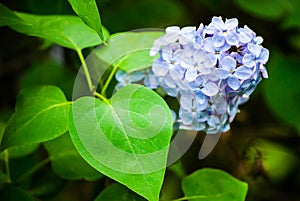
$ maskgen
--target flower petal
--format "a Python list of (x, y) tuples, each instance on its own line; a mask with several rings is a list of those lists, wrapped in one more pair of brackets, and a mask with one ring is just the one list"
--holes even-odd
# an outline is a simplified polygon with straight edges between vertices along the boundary
[(221, 64), (222, 68), (230, 72), (231, 71), (236, 68), (236, 63), (235, 59), (230, 56), (225, 56), (222, 60), (220, 64)]
[(205, 67), (209, 68), (214, 67), (217, 63), (217, 57), (216, 55), (212, 53), (209, 53), (205, 55), (204, 64)]
[(215, 27), (220, 30), (226, 30), (226, 28), (225, 24), (222, 19), (222, 17), (213, 17), (212, 19), (212, 23), (214, 26)]
[(151, 49), (150, 50), (150, 54), (149, 52), (150, 56), (154, 56), (159, 52), (161, 45), (161, 40), (163, 39), (159, 38), (155, 40), (153, 45)]
[(142, 80), (145, 76), (145, 75), (144, 71), (135, 71), (131, 73), (128, 73), (128, 80), (132, 82), (136, 82)]
[(216, 72), (220, 75), (218, 76), (222, 79), (226, 79), (227, 78), (232, 74), (227, 70), (223, 70), (225, 69), (218, 68), (217, 70), (216, 68)]
[(193, 116), (192, 112), (188, 110), (184, 110), (180, 109), (179, 115), (180, 119), (181, 120), (183, 124), (187, 125), (191, 125), (193, 122)]
[(204, 87), (201, 91), (206, 95), (208, 96), (212, 96), (216, 95), (219, 91), (218, 87), (215, 83), (211, 82), (207, 82)]
[(235, 70), (234, 75), (236, 77), (239, 79), (244, 80), (249, 79), (251, 77), (252, 73), (251, 69), (248, 68), (244, 66), (241, 66)]
[(213, 42), (213, 45), (216, 47), (220, 47), (224, 45), (225, 41), (225, 39), (223, 35), (221, 34), (215, 34), (212, 38)]
[(207, 52), (214, 53), (216, 52), (215, 48), (213, 44), (213, 41), (211, 37), (204, 39), (203, 43), (204, 47), (204, 48)]
[(269, 52), (266, 48), (262, 48), (258, 61), (262, 63), (263, 64), (264, 64), (268, 61), (269, 57)]
[(261, 52), (262, 48), (262, 46), (256, 44), (250, 43), (248, 43), (247, 47), (250, 52), (256, 57), (254, 58), (258, 58)]
[(145, 86), (150, 87), (148, 88), (154, 89), (158, 88), (159, 83), (158, 80), (159, 80), (157, 76), (153, 75), (148, 75), (147, 77), (146, 75), (144, 82)]
[(213, 115), (209, 115), (211, 116), (208, 116), (207, 122), (209, 126), (213, 126), (212, 127), (220, 124), (220, 120), (217, 116)]
[(234, 76), (230, 76), (227, 81), (228, 85), (231, 89), (235, 90), (239, 89), (239, 88), (241, 84), (239, 80), (235, 77)]
[(186, 80), (190, 82), (194, 81), (196, 79), (197, 75), (197, 70), (193, 68), (188, 68), (186, 71), (185, 76)]
[(226, 37), (226, 41), (229, 45), (233, 46), (237, 46), (239, 42), (239, 37), (237, 33), (233, 32), (228, 32)]
[(245, 26), (245, 28), (239, 28), (238, 30), (239, 34), (239, 38), (240, 42), (245, 44), (250, 42), (254, 36), (253, 37), (253, 33), (252, 30), (251, 30)]
[(153, 71), (155, 75), (160, 76), (165, 76), (168, 72), (169, 71), (168, 64), (164, 62), (159, 61), (159, 59), (157, 59), (153, 62), (152, 67), (152, 71)]
[(167, 27), (166, 30), (166, 35), (164, 35), (162, 39), (168, 43), (172, 43), (178, 40), (178, 37), (180, 32), (180, 28), (177, 26), (170, 26), (172, 27)]
[(251, 68), (251, 67), (255, 66), (255, 62), (252, 54), (247, 54), (243, 57), (242, 61), (244, 66)]
[(120, 82), (124, 82), (127, 74), (125, 71), (119, 70), (117, 71), (115, 76), (117, 81)]
[(238, 20), (235, 18), (230, 18), (232, 19), (227, 19), (225, 22), (226, 29), (229, 30), (235, 29), (238, 25)]

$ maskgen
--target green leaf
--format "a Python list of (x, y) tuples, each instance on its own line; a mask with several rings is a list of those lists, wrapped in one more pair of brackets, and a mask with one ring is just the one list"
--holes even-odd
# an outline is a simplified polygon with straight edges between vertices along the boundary
[(9, 148), (8, 147), (9, 156), (10, 158), (14, 158), (21, 157), (31, 154), (33, 152), (38, 148), (39, 144), (40, 143), (36, 143), (34, 144), (28, 144), (24, 145), (16, 146)]
[(107, 46), (102, 46), (94, 50), (96, 57), (94, 58), (99, 60), (103, 63), (104, 62), (109, 65), (118, 63), (121, 59), (125, 59), (121, 63), (119, 67), (122, 70), (130, 72), (150, 67), (154, 59), (155, 58), (149, 55), (150, 50), (155, 40), (165, 33), (161, 31), (156, 31), (151, 30), (143, 32), (127, 32), (113, 35), (107, 42)]
[(38, 3), (40, 1), (38, 0), (26, 0), (24, 4), (26, 5), (26, 9), (25, 7), (24, 10), (28, 10), (27, 12), (44, 15), (57, 14), (72, 14), (74, 13), (71, 6), (70, 5), (67, 1), (57, 0), (43, 0), (43, 2), (42, 4)]
[(151, 201), (158, 200), (160, 189), (163, 182), (169, 145), (172, 132), (172, 116), (167, 105), (161, 97), (151, 90), (145, 87), (138, 85), (128, 85), (120, 90), (112, 96), (109, 103), (103, 102), (92, 97), (82, 97), (74, 102), (70, 116), (70, 133), (74, 144), (81, 155), (89, 164), (102, 173), (123, 184), (140, 195)]
[(165, 179), (160, 194), (160, 200), (165, 201), (169, 201), (173, 200), (178, 197), (182, 195), (181, 184), (181, 178), (178, 177), (174, 172), (169, 170), (169, 166), (166, 172)]
[(23, 88), (36, 85), (55, 85), (62, 89), (68, 99), (72, 99), (72, 96), (74, 81), (76, 74), (67, 68), (50, 59), (48, 59), (44, 61), (41, 61), (35, 64), (29, 69), (25, 73), (21, 81), (21, 88)]
[[(296, 155), (292, 151), (285, 147), (277, 143), (266, 140), (258, 139), (255, 140), (253, 145), (249, 147), (249, 148), (246, 152), (246, 157), (249, 163), (246, 167), (256, 167), (259, 159), (260, 159), (263, 170), (267, 176), (270, 181), (275, 182), (280, 182), (285, 179), (287, 175), (291, 173), (296, 166), (298, 159)], [(276, 168), (280, 166), (282, 168)], [(250, 169), (249, 171), (254, 171)]]
[(1, 145), (2, 138), (7, 125), (7, 124), (3, 122), (0, 120), (0, 143)]
[(246, 0), (235, 0), (238, 6), (239, 6), (246, 11), (254, 15), (261, 16), (259, 17), (266, 18), (274, 19), (278, 18), (283, 15), (286, 10), (290, 5), (289, 6), (289, 1), (283, 0), (250, 0), (252, 1)]
[(148, 68), (152, 65), (154, 58), (154, 57), (149, 55), (149, 49), (145, 50), (140, 50), (130, 53), (120, 64), (119, 69), (129, 72), (140, 70)]
[(101, 21), (100, 16), (97, 5), (95, 1), (96, 0), (84, 0), (86, 1), (78, 0), (68, 0), (76, 14), (89, 26), (97, 32), (99, 36), (102, 41), (104, 40), (104, 36), (103, 34)]
[(269, 107), (279, 119), (288, 124), (296, 128), (300, 131), (300, 113), (297, 111), (300, 111), (299, 99), (300, 97), (300, 80), (299, 78), (300, 70), (298, 67), (300, 63), (298, 58), (290, 57), (282, 55), (275, 51), (273, 51), (273, 57), (271, 57), (268, 70), (269, 77), (263, 84), (264, 94)]
[(300, 28), (300, 11), (299, 13), (300, 1), (298, 0), (292, 0), (290, 1), (291, 5), (288, 13), (284, 19), (283, 23), (283, 27), (286, 29), (293, 28)]
[(182, 186), (185, 196), (186, 200), (200, 201), (212, 201), (210, 200), (219, 201), (244, 201), (246, 197), (248, 187), (247, 183), (238, 180), (222, 170), (206, 168), (204, 169), (198, 170), (190, 175), (184, 178), (182, 182)]
[[(41, 198), (43, 198), (43, 200), (48, 200), (47, 198), (53, 197), (52, 198), (52, 200), (63, 200), (65, 201), (70, 199), (59, 199), (57, 195), (60, 194), (64, 194), (64, 190), (68, 188), (68, 184), (73, 183), (61, 178), (51, 170), (47, 167), (43, 168), (40, 167), (43, 166), (47, 163), (43, 163), (48, 159), (43, 159), (45, 160), (38, 162), (40, 163), (35, 163), (35, 166), (30, 167), (33, 168), (38, 168), (36, 167), (42, 168), (37, 172), (41, 172), (41, 174), (37, 173), (38, 174), (33, 174), (24, 181), (22, 182), (25, 183), (27, 179), (28, 180), (29, 180), (30, 189), (30, 193), (35, 196)], [(76, 193), (72, 192), (73, 196)], [(17, 182), (20, 181), (19, 179)], [(40, 165), (42, 166), (37, 166)]]
[(35, 87), (29, 87), (22, 90), (18, 95), (15, 110), (15, 115), (10, 120), (4, 134), (1, 146), (1, 151), (9, 147), (37, 143), (53, 139), (61, 135), (67, 131), (68, 127), (68, 113), (70, 106), (70, 102), (67, 101), (62, 91), (58, 88), (54, 86), (37, 86)]
[(67, 133), (53, 140), (44, 143), (44, 145), (49, 154), (51, 160), (52, 166), (53, 171), (60, 176), (67, 179), (72, 180), (84, 179), (89, 180), (94, 180), (99, 179), (102, 175), (88, 164), (83, 159), (75, 148), (68, 133)]
[(131, 191), (129, 189), (122, 185), (116, 183), (114, 184), (113, 184), (107, 188), (98, 195), (94, 201), (145, 201), (145, 199), (143, 198)]
[(19, 200), (26, 201), (33, 201), (37, 200), (33, 198), (29, 193), (18, 187), (11, 185), (6, 185), (5, 187), (1, 189), (0, 193), (1, 197), (1, 200), (10, 201), (21, 201)]
[[(184, 9), (181, 1), (167, 0), (160, 1), (156, 0), (130, 1), (119, 1), (115, 2), (107, 0), (97, 0), (101, 7), (101, 13), (104, 18), (102, 18), (103, 24), (109, 24), (110, 28), (113, 33), (118, 32), (121, 30), (132, 30), (133, 27), (166, 27), (166, 25), (177, 25), (190, 24), (193, 18), (190, 13), (191, 9)], [(201, 6), (203, 9), (203, 1), (201, 1), (201, 4), (196, 4), (200, 1), (193, 1), (193, 5), (196, 8)], [(215, 6), (222, 3), (218, 2), (213, 6), (217, 7)], [(225, 7), (219, 6), (223, 9)]]
[(0, 26), (12, 25), (13, 24), (18, 24), (22, 23), (22, 20), (14, 13), (6, 7), (1, 3), (0, 4)]
[[(50, 41), (58, 44), (62, 46), (76, 50), (80, 50), (89, 47), (98, 45), (102, 42), (97, 33), (83, 22), (80, 18), (76, 16), (66, 15), (37, 15), (18, 12), (12, 12), (7, 8), (1, 5), (0, 9), (7, 12), (0, 12), (0, 19), (4, 19), (9, 18), (11, 21), (15, 21), (19, 23), (8, 23), (6, 24), (16, 31), (25, 34), (32, 36), (36, 36)], [(105, 34), (103, 35), (107, 36), (108, 32), (104, 30)], [(18, 21), (15, 15), (20, 19)]]

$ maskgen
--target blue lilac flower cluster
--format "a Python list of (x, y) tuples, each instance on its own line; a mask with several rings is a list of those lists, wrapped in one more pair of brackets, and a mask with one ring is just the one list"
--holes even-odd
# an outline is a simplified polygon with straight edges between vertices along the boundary
[(200, 25), (197, 30), (196, 27), (185, 27), (181, 29), (176, 26), (168, 27), (164, 36), (157, 39), (154, 43), (150, 53), (151, 56), (160, 55), (154, 61), (151, 69), (129, 73), (122, 71), (117, 71), (116, 78), (119, 82), (117, 88), (133, 82), (142, 82), (146, 86), (153, 89), (160, 87), (170, 96), (179, 98), (180, 107), (177, 122), (179, 122), (181, 129), (204, 131), (210, 134), (224, 132), (228, 131), (231, 123), (238, 111), (238, 106), (248, 100), (250, 95), (254, 90), (262, 78), (268, 77), (265, 65), (268, 60), (269, 55), (269, 51), (261, 45), (263, 39), (246, 26), (242, 27), (238, 27), (238, 20), (234, 18), (223, 21), (221, 17), (213, 17), (211, 22), (208, 26)]

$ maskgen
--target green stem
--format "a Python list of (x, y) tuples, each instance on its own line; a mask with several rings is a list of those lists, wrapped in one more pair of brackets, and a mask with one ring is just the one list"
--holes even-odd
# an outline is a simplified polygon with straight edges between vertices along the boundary
[(109, 105), (110, 105), (110, 103), (108, 99), (104, 96), (101, 94), (97, 92), (94, 92), (94, 95), (100, 99), (102, 100)]
[(118, 69), (120, 65), (128, 56), (127, 54), (126, 56), (125, 56), (122, 58), (120, 60), (117, 64), (113, 66), (113, 68), (109, 75), (109, 76), (105, 82), (105, 83), (101, 91), (101, 95), (105, 96), (106, 98), (106, 91), (113, 77)]
[(31, 168), (21, 176), (18, 179), (16, 183), (19, 184), (23, 181), (28, 177), (38, 170), (45, 165), (50, 162), (50, 158), (49, 157), (41, 161)]
[(91, 91), (92, 94), (95, 89), (93, 85), (92, 80), (90, 76), (88, 68), (84, 58), (82, 54), (82, 51), (79, 49), (76, 50), (80, 60), (82, 64), (83, 68), (87, 81), (88, 86), (90, 91)]
[(109, 76), (106, 81), (101, 91), (101, 95), (106, 96), (106, 91), (112, 79), (118, 68), (118, 65), (115, 65), (112, 70), (110, 74), (109, 75)]
[(9, 160), (9, 153), (7, 148), (3, 153), (4, 153), (4, 158), (5, 166), (7, 177), (7, 183), (11, 183), (10, 173)]

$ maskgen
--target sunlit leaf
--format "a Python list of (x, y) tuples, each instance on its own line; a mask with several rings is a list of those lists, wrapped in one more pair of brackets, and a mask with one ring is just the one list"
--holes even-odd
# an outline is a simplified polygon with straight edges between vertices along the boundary
[(113, 35), (107, 42), (107, 46), (102, 46), (93, 51), (96, 55), (95, 59), (105, 63), (109, 65), (114, 64), (116, 65), (120, 59), (124, 59), (120, 64), (119, 69), (126, 71), (134, 71), (150, 67), (155, 57), (149, 55), (150, 50), (153, 45), (154, 40), (158, 38), (164, 34), (164, 32), (156, 30), (145, 30), (142, 32), (127, 32)]
[(83, 179), (90, 180), (94, 180), (100, 178), (101, 174), (93, 168), (85, 161), (83, 159), (75, 148), (68, 133), (67, 133), (53, 140), (44, 143), (45, 147), (48, 152), (50, 156), (53, 171), (62, 177), (71, 180)]
[(172, 116), (168, 107), (162, 98), (150, 89), (137, 85), (129, 85), (119, 90), (110, 100), (110, 104), (91, 97), (83, 97), (75, 101), (73, 105), (70, 117), (70, 133), (75, 146), (83, 158), (96, 169), (102, 173), (123, 184), (132, 190), (151, 201), (158, 200), (160, 190), (164, 176), (169, 145), (172, 132)]
[(68, 123), (68, 113), (70, 106), (70, 102), (67, 101), (62, 91), (58, 88), (54, 86), (38, 86), (34, 87), (29, 87), (22, 90), (18, 95), (15, 110), (15, 115), (10, 120), (4, 134), (1, 146), (1, 150), (11, 147), (19, 145), (31, 144), (46, 141), (54, 138), (66, 132), (68, 128), (67, 121)]
[(210, 200), (219, 201), (244, 201), (246, 197), (248, 187), (247, 183), (238, 180), (222, 170), (205, 168), (207, 169), (200, 169), (188, 176), (183, 179), (182, 186), (185, 196), (186, 200), (201, 201), (212, 201)]
[(104, 36), (103, 34), (101, 21), (100, 16), (97, 5), (95, 0), (84, 0), (86, 1), (78, 0), (68, 0), (76, 14), (89, 26), (97, 32), (101, 40), (104, 40)]
[[(8, 24), (0, 23), (0, 24), (7, 25), (16, 31), (25, 34), (32, 36), (36, 36), (50, 41), (58, 44), (62, 46), (76, 50), (80, 50), (89, 47), (98, 45), (102, 42), (97, 33), (83, 22), (80, 18), (76, 16), (66, 15), (37, 15), (18, 12), (13, 12), (1, 5), (0, 9), (6, 11), (0, 13), (0, 19), (4, 19), (8, 18), (12, 21), (16, 21), (19, 23), (6, 23)], [(105, 32), (104, 36), (108, 36), (108, 32), (106, 30), (102, 30)], [(17, 21), (16, 15), (21, 21)]]

